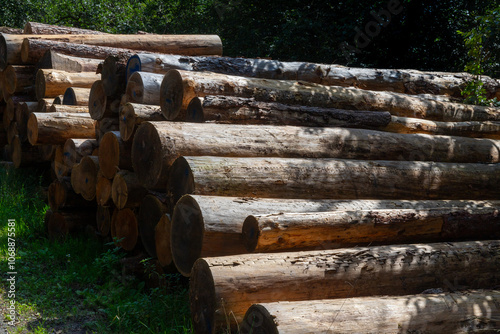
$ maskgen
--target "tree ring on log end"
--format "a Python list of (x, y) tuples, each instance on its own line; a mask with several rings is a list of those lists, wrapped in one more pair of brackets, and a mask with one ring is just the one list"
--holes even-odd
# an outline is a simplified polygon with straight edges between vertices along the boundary
[(161, 110), (164, 116), (168, 120), (173, 120), (179, 115), (181, 108), (183, 100), (184, 94), (183, 82), (181, 74), (176, 70), (169, 70), (165, 75), (161, 85), (160, 92), (160, 104)]
[(123, 140), (126, 141), (130, 140), (134, 132), (136, 124), (136, 117), (134, 107), (131, 103), (127, 103), (121, 107), (120, 111), (119, 126), (120, 134)]
[(249, 215), (245, 220), (243, 224), (242, 231), (242, 236), (244, 245), (248, 252), (254, 252), (257, 245), (260, 234), (259, 226), (258, 221), (255, 216)]
[(172, 208), (182, 196), (188, 194), (192, 194), (195, 190), (194, 176), (190, 167), (189, 164), (184, 157), (178, 157), (174, 162), (170, 168), (168, 183), (168, 187), (167, 192), (171, 194)]
[(96, 80), (91, 88), (91, 91), (89, 97), (89, 102), (88, 106), (90, 115), (91, 115), (92, 119), (97, 120), (101, 120), (104, 116), (106, 111), (107, 103), (107, 95), (106, 97), (104, 86), (101, 80)]
[(187, 122), (202, 123), (205, 121), (204, 116), (203, 103), (202, 105), (203, 99), (204, 98), (198, 97), (194, 97), (190, 102), (187, 108), (187, 111), (185, 121)]
[(196, 333), (205, 333), (209, 334), (217, 332), (214, 327), (215, 323), (216, 301), (216, 297), (214, 280), (208, 264), (204, 259), (198, 259), (193, 267), (193, 275), (190, 280), (190, 294), (189, 296), (192, 321)]
[(144, 97), (144, 88), (145, 90), (143, 79), (140, 72), (135, 72), (129, 79), (127, 83), (126, 90), (126, 94), (129, 100), (127, 101), (134, 103), (143, 103)]
[(34, 146), (37, 143), (38, 139), (38, 121), (36, 116), (35, 113), (32, 113), (29, 118), (28, 120), (27, 129), (28, 135), (27, 133), (28, 139), (30, 144)]

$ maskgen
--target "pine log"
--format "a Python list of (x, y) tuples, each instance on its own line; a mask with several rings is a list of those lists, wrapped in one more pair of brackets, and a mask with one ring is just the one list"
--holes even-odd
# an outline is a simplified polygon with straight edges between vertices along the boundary
[(388, 126), (391, 121), (390, 112), (346, 110), (330, 108), (323, 108), (281, 104), (277, 103), (261, 102), (254, 99), (224, 96), (193, 97), (187, 108), (185, 122), (213, 122), (231, 124), (263, 124), (286, 125), (321, 127), (332, 126), (375, 129)]
[(35, 164), (39, 164), (44, 163), (45, 160), (41, 157), (40, 153), (37, 147), (32, 146), (27, 144), (28, 143), (23, 144), (17, 135), (12, 139), (12, 143), (10, 145), (12, 162), (13, 162), (15, 167), (17, 168), (29, 166), (33, 166)]
[(366, 245), (407, 243), (469, 239), (496, 239), (500, 237), (500, 213), (498, 207), (471, 208), (465, 207), (418, 209), (392, 209), (353, 211), (340, 211), (313, 213), (283, 213), (249, 216), (245, 219), (242, 230), (243, 241), (247, 250), (251, 252), (262, 252), (296, 250), (310, 250), (322, 248), (335, 248)]
[(139, 181), (135, 173), (125, 170), (121, 170), (114, 176), (112, 185), (112, 189), (111, 194), (113, 202), (118, 209), (122, 209), (128, 207), (136, 207), (140, 206), (143, 199), (146, 195), (147, 191)]
[(59, 104), (53, 103), (51, 107), (48, 110), (49, 113), (57, 113), (82, 114), (89, 114), (89, 111), (88, 106), (78, 105), (69, 105)]
[(96, 200), (99, 206), (107, 206), (111, 204), (112, 204), (112, 181), (102, 175), (102, 171), (100, 170), (98, 174), (98, 177), (96, 185)]
[(123, 55), (111, 55), (106, 58), (102, 64), (101, 79), (103, 83), (106, 96), (116, 96), (121, 94), (125, 92), (127, 79), (126, 76), (126, 66), (128, 58), (128, 53), (127, 56)]
[(308, 200), (286, 199), (264, 199), (210, 196), (190, 195), (185, 195), (177, 203), (172, 214), (171, 242), (172, 256), (175, 264), (182, 275), (189, 276), (194, 262), (201, 257), (232, 255), (246, 253), (247, 251), (242, 242), (241, 235), (244, 219), (250, 215), (267, 214), (278, 211), (282, 212), (299, 213), (320, 212), (346, 210), (350, 211), (361, 210), (390, 209), (411, 209), (453, 207), (464, 207), (468, 205), (473, 207), (492, 206), (489, 202), (467, 201), (445, 201), (439, 200), (425, 201), (379, 200)]
[(224, 328), (236, 326), (233, 320), (229, 324), (227, 319), (234, 319), (238, 324), (242, 321), (245, 313), (252, 304), (285, 301), (299, 301), (357, 297), (379, 295), (401, 295), (416, 294), (428, 289), (435, 288), (455, 290), (458, 284), (465, 289), (489, 288), (497, 284), (497, 270), (500, 259), (500, 241), (474, 241), (468, 242), (400, 245), (349, 248), (337, 250), (268, 254), (252, 254), (235, 256), (199, 259), (194, 266), (190, 281), (190, 296), (191, 312), (195, 333), (215, 333)]
[(37, 71), (35, 88), (36, 90), (36, 95), (38, 99), (46, 97), (55, 97), (59, 95), (64, 94), (67, 88), (72, 87), (91, 88), (95, 81), (100, 79), (100, 75), (90, 72), (73, 73), (55, 70), (41, 69)]
[(66, 140), (63, 149), (64, 163), (71, 169), (75, 163), (79, 163), (83, 156), (92, 155), (93, 150), (97, 147), (97, 141), (94, 139), (81, 139), (71, 138)]
[(146, 251), (152, 258), (156, 258), (157, 254), (155, 236), (156, 225), (158, 224), (160, 220), (168, 211), (168, 207), (161, 199), (154, 195), (150, 194), (142, 198), (139, 209), (139, 213), (137, 217), (139, 232), (143, 246)]
[(79, 184), (75, 187), (73, 180), (73, 176), (71, 180), (73, 188), (79, 190), (83, 198), (88, 201), (91, 201), (95, 199), (96, 191), (97, 176), (99, 168), (99, 161), (97, 156), (87, 156), (82, 158), (80, 163), (78, 164), (79, 168), (79, 172), (77, 177), (75, 181)]
[(77, 57), (60, 53), (50, 49), (45, 52), (36, 65), (37, 69), (50, 69), (63, 71), (68, 72), (76, 73), (85, 72), (96, 72), (102, 60), (98, 59), (90, 58)]
[(62, 180), (62, 178), (69, 176), (71, 172), (71, 168), (65, 164), (63, 148), (61, 145), (57, 145), (54, 156), (53, 163), (53, 169), (58, 180)]
[(87, 201), (81, 196), (75, 193), (71, 186), (71, 181), (69, 177), (65, 177), (58, 180), (53, 181), (49, 186), (48, 193), (48, 203), (52, 211), (55, 212), (62, 208), (77, 208), (90, 207), (95, 206), (95, 203)]
[(127, 143), (122, 140), (118, 131), (112, 131), (104, 134), (100, 141), (99, 150), (100, 164), (103, 175), (109, 179), (112, 179), (119, 170), (132, 170), (131, 155), (131, 143)]
[(91, 89), (87, 88), (72, 87), (68, 88), (67, 88), (64, 94), (63, 101), (62, 101), (64, 105), (69, 105), (86, 106), (88, 109), (88, 103)]
[(32, 34), (47, 35), (54, 34), (52, 35), (63, 34), (81, 34), (102, 35), (108, 35), (108, 34), (100, 31), (78, 28), (74, 27), (70, 27), (40, 23), (36, 22), (27, 22), (24, 27), (24, 34)]
[[(188, 71), (205, 71), (247, 77), (254, 77), (281, 80), (298, 80), (330, 86), (349, 86), (358, 87), (366, 90), (385, 91), (390, 91), (408, 94), (447, 95), (462, 99), (461, 91), (465, 88), (466, 83), (474, 77), (468, 73), (451, 73), (425, 72), (410, 70), (355, 68), (336, 65), (319, 64), (300, 62), (282, 62), (275, 60), (220, 57), (196, 57), (144, 53), (139, 53), (131, 57), (127, 65), (127, 78), (137, 71), (141, 71), (165, 74), (172, 69), (176, 69)], [(500, 97), (500, 81), (486, 76), (481, 76), (489, 97)]]
[(261, 79), (240, 77), (207, 72), (191, 72), (179, 70), (170, 70), (164, 77), (160, 92), (160, 104), (163, 113), (168, 120), (173, 120), (180, 114), (181, 110), (186, 110), (191, 99), (197, 96), (202, 97), (209, 95), (226, 95), (242, 97), (252, 97), (259, 101), (332, 108), (377, 111), (389, 111), (392, 115), (408, 117), (424, 118), (447, 121), (500, 121), (500, 113), (498, 108), (432, 101), (399, 93), (373, 91), (335, 86), (326, 86), (301, 81)]
[(481, 122), (477, 121), (457, 122), (446, 122), (434, 121), (412, 118), (393, 116), (392, 115), (390, 124), (381, 130), (392, 132), (401, 133), (422, 133), (434, 135), (442, 135), (459, 136), (479, 138), (483, 138), (500, 139), (500, 122)]
[(445, 163), (410, 161), (375, 161), (336, 159), (263, 158), (245, 158), (202, 156), (197, 157), (185, 156), (177, 159), (170, 169), (167, 192), (171, 194), (174, 203), (185, 194), (250, 197), (322, 199), (493, 199), (500, 198), (500, 164), (454, 163)]
[(27, 125), (30, 115), (37, 110), (38, 106), (38, 102), (20, 102), (16, 111), (16, 115), (15, 117), (17, 121), (19, 135), (22, 142), (27, 141)]
[(147, 188), (165, 187), (168, 175), (168, 169), (179, 155), (196, 156), (200, 155), (234, 157), (276, 157), (343, 158), (347, 159), (427, 161), (456, 162), (485, 162), (492, 163), (500, 161), (499, 144), (496, 140), (441, 136), (431, 136), (423, 134), (399, 134), (363, 129), (297, 127), (287, 126), (203, 124), (171, 122), (146, 122), (140, 125), (134, 137), (132, 148), (132, 159), (134, 170)]
[(136, 72), (128, 79), (126, 89), (126, 94), (129, 102), (142, 104), (155, 105), (160, 105), (160, 89), (164, 75), (160, 74), (145, 72)]
[(165, 121), (164, 117), (159, 106), (131, 103), (129, 102), (120, 107), (119, 126), (121, 138), (125, 141), (128, 141), (132, 139), (139, 124), (140, 124), (146, 121)]
[(497, 305), (500, 301), (500, 291), (484, 290), (434, 294), (422, 294), (402, 296), (395, 296), (344, 298), (328, 300), (265, 303), (252, 305), (246, 313), (240, 327), (241, 333), (286, 333), (291, 334), (314, 333), (370, 333), (374, 331), (381, 333), (393, 334), (404, 333), (461, 333), (494, 330), (499, 330), (498, 320), (500, 316), (500, 309)]
[(134, 212), (130, 208), (126, 208), (121, 210), (115, 209), (112, 216), (111, 221), (111, 229), (110, 227), (111, 234), (117, 245), (123, 248), (124, 250), (129, 251), (133, 250), (137, 243), (138, 237), (138, 226), (136, 217)]
[(78, 113), (74, 114), (70, 113), (31, 113), (27, 126), (28, 130), (28, 137), (29, 141), (32, 145), (47, 144), (58, 144), (63, 145), (67, 139), (74, 138), (87, 138), (91, 139), (95, 138), (95, 122), (88, 114)]
[(10, 94), (28, 94), (33, 95), (34, 90), (35, 76), (35, 69), (33, 66), (13, 65), (8, 65), (4, 72), (4, 83), (2, 89), (6, 91)]
[(96, 120), (101, 120), (104, 118), (117, 118), (116, 116), (119, 114), (120, 100), (113, 97), (108, 97), (105, 92), (103, 84), (101, 80), (96, 80), (93, 85), (92, 85), (88, 103), (90, 115)]
[(71, 210), (73, 211), (66, 211), (54, 212), (50, 214), (48, 220), (47, 224), (48, 230), (48, 234), (50, 239), (57, 239), (66, 237), (69, 234), (77, 233), (85, 231), (87, 226), (95, 226), (95, 212), (92, 210), (82, 210), (77, 211)]
[(169, 214), (163, 214), (156, 225), (154, 232), (155, 243), (156, 255), (160, 264), (164, 267), (172, 266), (173, 262), (171, 248), (171, 222)]
[(96, 122), (95, 133), (98, 144), (100, 142), (106, 133), (119, 131), (119, 121), (117, 117), (110, 117), (106, 118), (102, 118), (101, 120), (97, 121)]
[(99, 232), (101, 236), (107, 236), (110, 234), (111, 220), (112, 213), (114, 209), (113, 207), (109, 206), (104, 206), (98, 205), (97, 210), (96, 216), (97, 228), (98, 234)]

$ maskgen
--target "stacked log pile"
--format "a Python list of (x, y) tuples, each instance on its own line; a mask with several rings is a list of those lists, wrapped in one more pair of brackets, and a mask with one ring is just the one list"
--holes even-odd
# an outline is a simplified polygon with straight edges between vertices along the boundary
[[(168, 35), (114, 35), (86, 30), (27, 23), (23, 35), (0, 34), (1, 145), (4, 159), (12, 160), (17, 167), (51, 162), (54, 179), (47, 192), (50, 209), (45, 220), (52, 239), (81, 230), (115, 242), (131, 255), (131, 262), (150, 256), (161, 271), (177, 271), (190, 278), (190, 300), (194, 329), (199, 333), (215, 333), (224, 329), (268, 333), (315, 332), (382, 332), (421, 331), (458, 332), (464, 329), (499, 329), (498, 267), (500, 262), (500, 192), (500, 109), (460, 104), (460, 90), (469, 78), (469, 74), (347, 68), (333, 65), (222, 57), (222, 45), (218, 36)], [(500, 97), (500, 80), (484, 77), (488, 95)]]

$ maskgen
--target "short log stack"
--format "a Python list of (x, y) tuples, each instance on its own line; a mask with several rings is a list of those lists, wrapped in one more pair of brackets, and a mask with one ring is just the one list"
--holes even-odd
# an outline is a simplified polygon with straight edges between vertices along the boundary
[[(119, 35), (29, 22), (21, 34), (0, 34), (1, 156), (18, 167), (51, 163), (54, 179), (48, 190), (49, 211), (45, 217), (49, 236), (55, 239), (81, 231), (114, 241), (135, 259), (151, 256), (165, 272), (177, 271), (190, 278), (190, 302), (194, 329), (198, 333), (215, 333), (225, 330), (247, 333), (363, 333), (440, 332), (453, 333), (500, 328), (500, 275), (500, 108), (460, 104), (460, 91), (471, 76), (466, 73), (449, 73), (351, 68), (333, 65), (222, 57), (222, 43), (217, 35)], [(500, 80), (483, 77), (489, 97), (500, 97)]]

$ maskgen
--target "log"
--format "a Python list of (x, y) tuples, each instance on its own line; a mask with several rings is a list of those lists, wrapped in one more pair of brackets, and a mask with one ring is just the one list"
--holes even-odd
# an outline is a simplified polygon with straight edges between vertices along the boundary
[(24, 34), (54, 35), (61, 34), (81, 34), (104, 35), (108, 35), (107, 33), (99, 31), (92, 30), (73, 27), (68, 27), (64, 26), (54, 25), (47, 24), (35, 22), (26, 22), (24, 29)]
[(482, 289), (496, 285), (497, 268), (500, 257), (500, 241), (473, 241), (468, 242), (400, 245), (349, 248), (338, 250), (267, 254), (253, 254), (224, 257), (199, 259), (194, 266), (190, 281), (190, 300), (193, 325), (196, 333), (214, 333), (224, 328), (236, 326), (233, 321), (229, 324), (226, 319), (235, 319), (237, 323), (241, 322), (245, 313), (252, 304), (285, 301), (299, 301), (358, 297), (389, 294), (394, 296), (420, 293), (426, 289), (437, 288), (454, 290), (459, 283), (462, 288)]
[(62, 104), (67, 105), (86, 106), (88, 109), (88, 104), (90, 93), (90, 89), (88, 88), (71, 87), (67, 89), (66, 88), (63, 99)]
[(53, 104), (54, 100), (53, 98), (41, 98), (43, 99), (38, 99), (38, 104), (36, 112), (41, 113), (46, 113)]
[(462, 199), (493, 199), (500, 198), (500, 164), (452, 163), (445, 163), (410, 161), (375, 161), (336, 159), (263, 158), (192, 157), (186, 156), (177, 159), (170, 169), (167, 191), (172, 197), (174, 203), (185, 194), (250, 197), (322, 199)]
[(5, 119), (4, 117), (3, 120), (4, 124), (10, 124), (10, 122), (15, 121), (16, 109), (20, 103), (25, 102), (31, 102), (32, 98), (30, 96), (24, 95), (14, 95), (4, 100), (6, 101), (6, 105), (4, 110), (4, 114), (7, 114)]
[(151, 194), (144, 196), (140, 204), (139, 211), (137, 218), (140, 237), (145, 250), (153, 258), (157, 258), (155, 235), (156, 226), (160, 220), (168, 211), (168, 206), (160, 199), (154, 195)]
[(101, 80), (96, 80), (93, 85), (92, 85), (88, 103), (90, 115), (96, 120), (101, 120), (104, 118), (117, 118), (116, 116), (119, 114), (120, 100), (112, 97), (108, 97), (105, 92), (103, 84)]
[(187, 108), (185, 122), (213, 122), (231, 124), (260, 124), (287, 125), (321, 127), (330, 126), (375, 129), (388, 126), (391, 121), (390, 112), (345, 110), (332, 108), (323, 108), (281, 104), (277, 103), (261, 102), (254, 99), (224, 96), (193, 97)]
[(169, 214), (163, 214), (156, 225), (154, 232), (155, 243), (156, 255), (161, 266), (165, 267), (172, 266), (173, 262), (171, 248), (171, 222)]
[(91, 201), (95, 199), (96, 191), (97, 176), (99, 168), (99, 161), (97, 156), (87, 156), (82, 158), (80, 163), (78, 164), (79, 168), (79, 172), (75, 181), (79, 184), (75, 187), (73, 176), (71, 179), (73, 188), (79, 190), (83, 198), (88, 201)]
[(97, 141), (94, 139), (81, 139), (71, 138), (66, 140), (63, 149), (64, 163), (71, 169), (75, 164), (80, 162), (83, 156), (92, 155), (93, 150), (97, 147)]
[(11, 122), (10, 122), (9, 126), (6, 132), (7, 132), (7, 140), (8, 144), (12, 144), (14, 137), (19, 136), (18, 125), (17, 127), (17, 122), (13, 121)]
[(159, 106), (141, 104), (133, 103), (127, 103), (120, 107), (119, 126), (121, 138), (125, 141), (130, 141), (133, 137), (138, 126), (142, 123), (148, 121), (165, 121), (164, 117)]
[(160, 89), (164, 75), (160, 74), (145, 72), (136, 72), (127, 80), (126, 93), (128, 102), (143, 104), (154, 105), (160, 105)]
[(71, 168), (65, 164), (63, 148), (61, 145), (57, 145), (54, 156), (53, 163), (53, 169), (58, 180), (62, 180), (62, 178), (69, 176), (71, 172)]
[(109, 132), (115, 132), (119, 130), (119, 121), (117, 117), (107, 117), (109, 118), (104, 118), (96, 122), (95, 132), (96, 138), (99, 144), (105, 134)]
[(58, 144), (63, 145), (67, 139), (74, 138), (84, 138), (95, 139), (95, 122), (88, 114), (76, 113), (32, 113), (29, 118), (27, 126), (28, 130), (28, 140), (32, 145), (47, 144)]
[(60, 95), (56, 96), (53, 100), (52, 105), (62, 105), (63, 103), (63, 101), (64, 95)]
[(38, 99), (46, 97), (55, 97), (64, 94), (67, 88), (72, 87), (91, 88), (95, 81), (100, 79), (99, 75), (92, 72), (71, 73), (69, 72), (55, 70), (39, 69), (36, 75), (36, 81), (35, 85), (36, 95)]
[(353, 246), (384, 244), (396, 244), (467, 239), (484, 239), (500, 237), (500, 213), (497, 207), (476, 208), (460, 207), (451, 208), (409, 209), (393, 209), (321, 212), (317, 213), (283, 213), (249, 216), (244, 221), (242, 231), (243, 241), (248, 252), (261, 252), (303, 250), (310, 250), (322, 248), (337, 248)]
[(14, 163), (15, 168), (30, 166), (43, 163), (45, 160), (41, 156), (38, 148), (22, 143), (19, 137), (17, 135), (12, 139), (12, 143), (10, 145), (12, 162)]
[(82, 176), (80, 163), (77, 163), (72, 167), (71, 172), (70, 178), (71, 182), (71, 185), (73, 189), (76, 194), (81, 194), (81, 185), (82, 187), (81, 178)]
[(115, 96), (120, 95), (125, 92), (127, 79), (126, 76), (126, 64), (128, 59), (128, 55), (119, 54), (107, 56), (102, 65), (101, 78), (103, 83), (105, 94), (108, 96)]
[(96, 200), (99, 206), (108, 206), (113, 203), (112, 202), (112, 181), (102, 175), (102, 171), (100, 170), (98, 174), (98, 177), (96, 185)]
[(0, 28), (0, 33), (13, 34), (23, 34), (23, 30), (21, 29), (8, 27), (2, 26)]
[(98, 59), (91, 58), (77, 57), (70, 55), (59, 53), (49, 48), (43, 55), (37, 63), (36, 67), (39, 69), (50, 69), (76, 73), (85, 72), (96, 72), (102, 60)]
[(49, 113), (60, 113), (65, 114), (63, 113), (76, 114), (89, 114), (90, 117), (88, 106), (76, 105), (70, 105), (58, 104), (54, 103), (48, 110)]
[[(72, 211), (64, 211), (49, 213), (47, 223), (49, 239), (58, 239), (63, 238), (70, 234), (80, 233), (86, 231), (86, 226), (95, 226), (95, 212), (92, 210)], [(46, 220), (47, 222), (47, 215)]]
[(466, 137), (483, 138), (500, 139), (500, 122), (481, 122), (477, 121), (457, 122), (446, 122), (434, 121), (412, 118), (393, 116), (392, 115), (390, 124), (381, 130), (386, 131), (400, 133), (420, 133), (436, 135), (462, 136)]
[(109, 179), (113, 179), (116, 173), (121, 170), (132, 170), (131, 155), (131, 143), (127, 143), (122, 140), (118, 131), (112, 131), (104, 134), (104, 135), (100, 141), (99, 150), (100, 165), (103, 175)]
[(500, 161), (499, 144), (496, 140), (441, 136), (431, 136), (423, 134), (399, 134), (363, 129), (295, 127), (289, 126), (251, 125), (201, 124), (173, 122), (145, 122), (139, 126), (132, 143), (132, 161), (134, 170), (147, 188), (164, 187), (167, 181), (168, 169), (178, 156), (196, 156), (200, 155), (234, 157), (279, 157), (334, 158), (380, 160), (435, 161), (448, 162), (485, 162), (492, 163)]
[(69, 208), (75, 208), (91, 207), (96, 205), (91, 202), (87, 201), (81, 196), (75, 193), (71, 186), (71, 181), (69, 177), (64, 177), (59, 180), (55, 180), (49, 185), (48, 194), (48, 203), (50, 207), (53, 212), (58, 212), (62, 208), (68, 209)]
[(330, 108), (377, 111), (387, 111), (396, 116), (412, 117), (448, 121), (500, 121), (500, 113), (498, 108), (432, 101), (399, 93), (373, 91), (335, 86), (326, 86), (300, 81), (259, 79), (233, 76), (207, 72), (191, 72), (179, 70), (170, 70), (164, 77), (160, 92), (160, 104), (163, 113), (168, 120), (173, 120), (180, 114), (181, 110), (186, 110), (191, 99), (197, 96), (202, 97), (209, 95), (226, 95), (242, 97), (252, 97), (259, 101)]
[[(413, 70), (355, 68), (336, 65), (318, 64), (302, 62), (283, 62), (275, 60), (220, 57), (191, 57), (187, 56), (144, 53), (139, 53), (131, 57), (127, 65), (127, 78), (137, 71), (141, 71), (165, 74), (172, 69), (176, 69), (188, 71), (205, 71), (245, 77), (253, 77), (280, 80), (298, 80), (330, 86), (358, 87), (366, 90), (383, 91), (390, 91), (408, 94), (447, 95), (462, 99), (461, 91), (465, 88), (466, 83), (474, 77), (468, 73), (454, 73), (424, 72)], [(488, 94), (491, 98), (500, 94), (500, 81), (486, 76), (481, 76)]]
[(17, 121), (19, 135), (22, 142), (27, 141), (27, 125), (30, 115), (37, 110), (38, 106), (38, 102), (21, 102), (16, 109), (16, 115), (15, 117)]
[(97, 209), (96, 218), (97, 226), (97, 230), (100, 235), (104, 237), (108, 236), (110, 234), (111, 220), (112, 213), (114, 209), (114, 208), (110, 206), (106, 206), (98, 205)]
[(53, 145), (47, 144), (45, 145), (37, 145), (43, 160), (46, 161), (52, 161), (55, 157), (55, 155), (58, 145)]
[(111, 221), (111, 229), (110, 227), (111, 234), (117, 245), (127, 251), (133, 250), (136, 244), (138, 239), (138, 229), (137, 220), (135, 214), (130, 208), (126, 208), (121, 210), (115, 209), (112, 216)]
[(3, 84), (2, 89), (6, 91), (7, 93), (12, 95), (17, 94), (28, 94), (33, 95), (34, 90), (35, 76), (35, 69), (33, 66), (13, 65), (9, 65), (5, 70), (3, 76), (4, 83)]
[(267, 214), (277, 211), (295, 213), (321, 212), (345, 210), (351, 211), (360, 210), (391, 209), (409, 209), (453, 207), (459, 206), (464, 207), (468, 205), (472, 207), (494, 206), (488, 202), (466, 201), (444, 201), (440, 200), (424, 201), (382, 200), (308, 200), (286, 199), (266, 199), (189, 195), (185, 195), (177, 203), (172, 214), (171, 242), (172, 256), (175, 264), (181, 274), (189, 276), (194, 263), (199, 257), (221, 256), (248, 253), (242, 242), (241, 235), (244, 219), (250, 215)]
[(139, 181), (134, 173), (126, 170), (122, 170), (117, 173), (114, 177), (112, 185), (112, 189), (111, 194), (113, 202), (118, 209), (123, 209), (127, 207), (138, 207), (147, 193), (147, 191)]
[(498, 329), (497, 320), (500, 316), (500, 310), (497, 305), (500, 300), (500, 291), (484, 290), (433, 294), (423, 294), (399, 296), (344, 298), (328, 300), (265, 303), (252, 305), (245, 314), (241, 328), (241, 333), (288, 333), (292, 334), (307, 333), (368, 333), (374, 330), (381, 333), (458, 333), (493, 330)]

